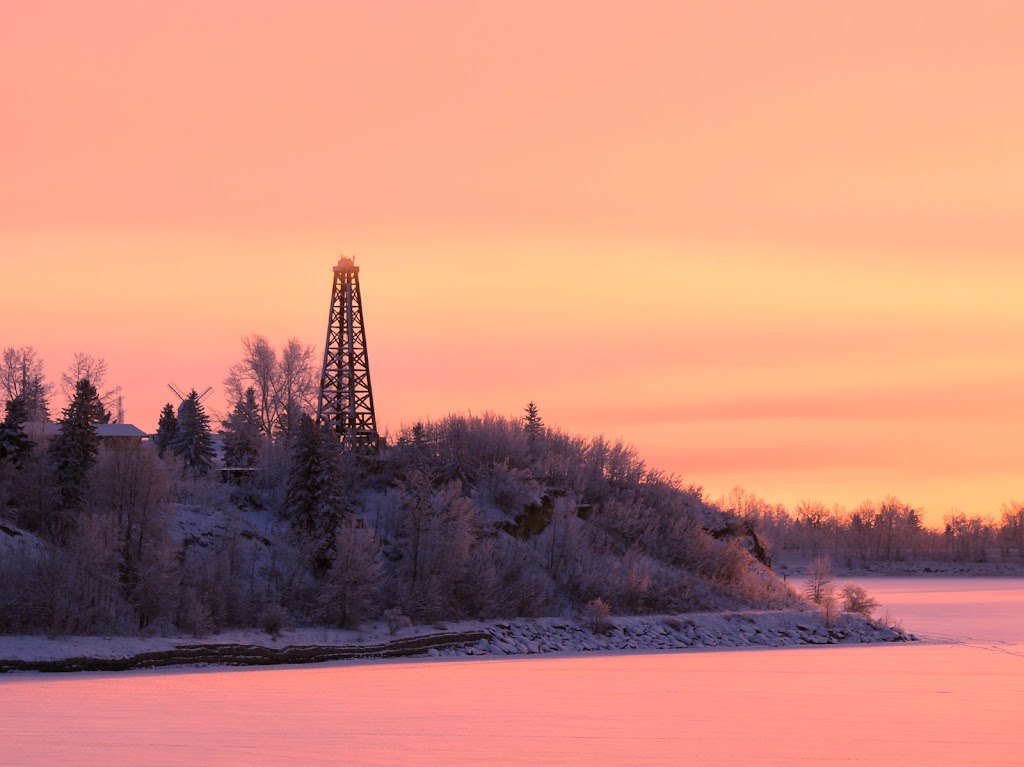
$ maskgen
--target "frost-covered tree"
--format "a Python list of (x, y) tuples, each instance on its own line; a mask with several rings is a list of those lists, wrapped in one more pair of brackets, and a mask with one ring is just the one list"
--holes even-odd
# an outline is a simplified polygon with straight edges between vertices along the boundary
[(400, 556), (399, 577), (403, 606), (407, 614), (421, 620), (434, 620), (443, 616), (462, 617), (467, 609), (481, 601), (473, 591), (472, 555), (479, 525), (480, 511), (476, 504), (463, 493), (463, 484), (457, 480), (435, 487), (435, 474), (417, 469), (410, 472), (408, 479), (400, 484), (397, 493), (393, 494), (395, 539), (394, 553)]
[(184, 471), (193, 476), (205, 476), (212, 467), (215, 454), (212, 442), (212, 435), (209, 418), (196, 392), (193, 388), (179, 406), (177, 416), (177, 432), (171, 444), (172, 453), (183, 460)]
[(100, 422), (104, 411), (95, 388), (88, 379), (82, 379), (77, 383), (74, 394), (69, 404), (62, 412), (62, 418), (58, 420), (58, 432), (50, 443), (48, 450), (54, 470), (54, 479), (58, 492), (60, 506), (66, 510), (81, 507), (89, 470), (96, 463), (99, 446), (95, 425)]
[(254, 388), (249, 386), (243, 399), (237, 402), (232, 412), (226, 420), (222, 421), (223, 451), (224, 462), (227, 467), (238, 468), (247, 468), (255, 466), (259, 459), (263, 440), (259, 412)]
[(29, 438), (24, 429), (24, 425), (28, 419), (28, 412), (24, 395), (19, 395), (6, 403), (4, 420), (0, 424), (0, 461), (10, 461), (15, 467), (19, 467), (28, 452), (35, 445)]
[(807, 580), (804, 587), (804, 593), (807, 598), (816, 604), (823, 604), (834, 594), (833, 575), (828, 557), (818, 555), (812, 562), (807, 575)]
[(1003, 505), (1001, 511), (1001, 519), (1000, 536), (1008, 550), (1015, 549), (1019, 558), (1024, 558), (1024, 504), (1014, 501)]
[(61, 390), (67, 397), (71, 397), (78, 380), (88, 379), (97, 390), (102, 406), (102, 418), (99, 423), (111, 423), (112, 413), (116, 413), (119, 409), (119, 402), (122, 390), (121, 385), (106, 389), (107, 362), (102, 358), (96, 358), (88, 354), (79, 352), (75, 354), (72, 362), (61, 376)]
[(303, 344), (294, 338), (288, 340), (282, 351), (277, 371), (276, 394), (281, 416), (287, 416), (289, 425), (294, 424), (301, 412), (314, 412), (318, 390), (312, 346)]
[(841, 593), (843, 602), (842, 606), (844, 611), (857, 613), (862, 615), (867, 618), (870, 618), (874, 610), (878, 608), (879, 603), (873, 598), (868, 593), (863, 587), (853, 583), (847, 583), (842, 586)]
[(382, 590), (381, 565), (378, 556), (380, 545), (371, 532), (351, 524), (341, 524), (336, 534), (334, 562), (322, 580), (319, 602), (322, 618), (325, 622), (344, 628), (356, 628), (363, 622), (371, 617), (378, 605)]
[(291, 463), (284, 506), (284, 516), (290, 520), (297, 539), (309, 551), (317, 571), (321, 574), (329, 568), (335, 547), (335, 536), (340, 522), (346, 511), (346, 502), (342, 490), (344, 475), (340, 442), (333, 433), (317, 424), (306, 414), (299, 419), (292, 442)]
[(177, 418), (174, 407), (169, 402), (162, 408), (159, 419), (157, 431), (154, 437), (154, 441), (157, 447), (159, 457), (163, 458), (174, 442), (178, 429), (178, 425)]
[(278, 434), (282, 436), (286, 440), (292, 435), (297, 426), (300, 419), (304, 414), (304, 412), (300, 405), (293, 401), (282, 408), (278, 417), (277, 428)]
[(96, 500), (94, 516), (106, 516), (111, 526), (112, 537), (106, 544), (117, 556), (118, 574), (124, 596), (138, 610), (138, 627), (145, 628), (152, 620), (172, 618), (172, 602), (176, 591), (177, 555), (180, 550), (170, 535), (170, 486), (167, 467), (149, 446), (133, 439), (102, 445), (97, 465), (92, 474), (92, 495)]
[(313, 412), (317, 387), (313, 356), (313, 348), (294, 339), (289, 340), (280, 355), (264, 336), (254, 334), (243, 340), (244, 355), (242, 360), (232, 365), (224, 382), (226, 390), (238, 401), (244, 400), (246, 388), (253, 388), (256, 396), (262, 432), (271, 437), (283, 426), (287, 427), (296, 422), (298, 414)]
[(6, 348), (0, 361), (0, 392), (5, 403), (19, 396), (24, 399), (28, 421), (48, 421), (50, 416), (49, 411), (49, 396), (53, 386), (46, 382), (43, 367), (43, 361), (39, 358), (32, 346), (18, 348), (10, 347)]

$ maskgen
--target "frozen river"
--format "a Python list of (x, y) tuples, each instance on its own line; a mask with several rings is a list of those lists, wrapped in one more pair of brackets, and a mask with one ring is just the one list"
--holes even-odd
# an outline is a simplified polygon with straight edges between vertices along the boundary
[(753, 650), (664, 652), (640, 655), (591, 655), (391, 662), (263, 669), (191, 670), (65, 675), (20, 674), (0, 677), (0, 764), (155, 765), (237, 764), (478, 765), (509, 764), (545, 765), (818, 764), (1021, 765), (1024, 761), (1024, 579), (860, 578), (860, 582), (907, 628), (932, 642), (912, 644)]

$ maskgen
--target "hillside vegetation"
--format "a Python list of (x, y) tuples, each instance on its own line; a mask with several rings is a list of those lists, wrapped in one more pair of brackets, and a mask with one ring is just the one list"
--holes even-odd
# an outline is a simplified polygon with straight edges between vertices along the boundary
[(201, 635), (229, 628), (260, 627), (272, 632), (290, 626), (356, 627), (369, 620), (387, 619), (395, 626), (472, 618), (555, 616), (607, 610), (620, 615), (792, 607), (798, 598), (762, 564), (763, 551), (748, 522), (706, 503), (700, 490), (649, 468), (624, 444), (571, 436), (542, 426), (535, 410), (527, 419), (458, 415), (404, 429), (378, 457), (342, 452), (336, 438), (304, 415), (273, 439), (260, 437), (250, 471), (233, 473), (229, 484), (213, 473), (192, 472), (185, 451), (158, 453), (156, 445), (127, 440), (100, 444), (68, 502), (67, 483), (55, 482), (53, 452), (39, 434), (17, 463), (0, 463), (0, 631), (8, 633), (156, 633), (181, 631)]

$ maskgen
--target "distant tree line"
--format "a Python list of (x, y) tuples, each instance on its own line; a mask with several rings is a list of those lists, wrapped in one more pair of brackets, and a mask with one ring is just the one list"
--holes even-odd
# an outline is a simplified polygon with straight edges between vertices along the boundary
[(945, 514), (941, 529), (924, 526), (921, 510), (893, 497), (865, 502), (851, 510), (814, 501), (802, 501), (791, 511), (780, 505), (773, 505), (738, 487), (730, 495), (717, 501), (716, 506), (747, 520), (774, 553), (795, 552), (811, 557), (825, 554), (834, 562), (850, 565), (864, 565), (875, 562), (953, 561), (957, 562), (1024, 561), (1024, 504), (1014, 501), (1003, 504), (999, 518), (971, 515), (955, 510)]

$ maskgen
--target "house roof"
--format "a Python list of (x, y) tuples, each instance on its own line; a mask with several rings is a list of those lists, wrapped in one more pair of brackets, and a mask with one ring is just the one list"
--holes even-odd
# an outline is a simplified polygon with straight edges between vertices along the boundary
[(105, 437), (126, 437), (143, 438), (148, 436), (146, 432), (131, 424), (97, 424), (97, 435), (102, 438)]
[[(146, 432), (131, 424), (96, 424), (96, 432), (98, 437), (103, 438), (114, 438), (118, 437), (137, 438), (145, 438), (149, 436)], [(48, 438), (55, 436), (59, 430), (59, 424), (55, 423), (45, 423), (43, 426), (43, 435)]]

